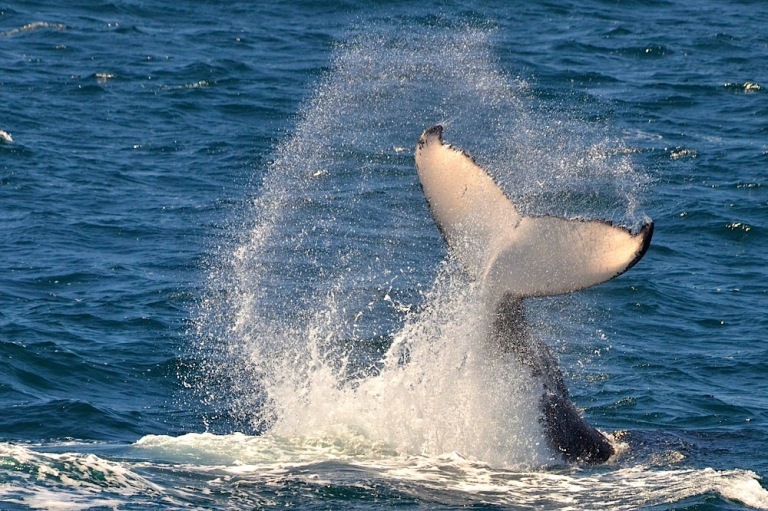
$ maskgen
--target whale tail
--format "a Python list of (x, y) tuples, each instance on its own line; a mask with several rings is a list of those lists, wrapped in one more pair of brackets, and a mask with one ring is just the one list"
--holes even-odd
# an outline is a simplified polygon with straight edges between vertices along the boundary
[(424, 131), (419, 139), (415, 156), (417, 172), (432, 215), (454, 255), (472, 276), (481, 282), (483, 290), (494, 305), (508, 295), (518, 298), (563, 294), (593, 286), (620, 275), (639, 261), (649, 246), (653, 231), (653, 222), (648, 222), (635, 232), (602, 220), (567, 219), (550, 216), (523, 216), (489, 175), (466, 153), (442, 142), (443, 127), (438, 125)]
[(567, 460), (594, 463), (607, 461), (615, 451), (607, 438), (585, 421), (571, 401), (555, 358), (544, 343), (531, 335), (525, 323), (523, 298), (561, 294), (593, 286), (623, 273), (639, 261), (647, 250), (653, 233), (653, 223), (649, 222), (636, 232), (602, 221), (571, 220), (549, 216), (523, 216), (488, 174), (466, 153), (443, 143), (441, 125), (426, 130), (419, 139), (415, 156), (418, 175), (432, 214), (452, 253), (475, 279), (479, 280), (493, 319), (489, 345), (503, 354), (512, 354), (540, 380), (544, 390), (540, 400), (541, 415), (540, 420), (551, 448)]

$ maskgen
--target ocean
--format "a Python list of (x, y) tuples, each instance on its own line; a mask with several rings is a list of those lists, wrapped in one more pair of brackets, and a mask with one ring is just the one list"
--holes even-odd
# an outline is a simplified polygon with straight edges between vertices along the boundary
[[(0, 444), (0, 509), (453, 509), (768, 510), (768, 67), (768, 5), (758, 0), (461, 2), (242, 2), (116, 0), (45, 2), (0, 3)], [(477, 286), (451, 257), (424, 199), (415, 170), (414, 150), (421, 131), (440, 123), (446, 141), (468, 152), (489, 172), (524, 214), (606, 220), (633, 229), (652, 218), (656, 228), (648, 253), (632, 270), (608, 282), (570, 295), (528, 299), (529, 328), (556, 353), (573, 400), (591, 423), (611, 437), (619, 453), (605, 465), (567, 464), (547, 447), (536, 413), (537, 395), (524, 368), (484, 352)]]

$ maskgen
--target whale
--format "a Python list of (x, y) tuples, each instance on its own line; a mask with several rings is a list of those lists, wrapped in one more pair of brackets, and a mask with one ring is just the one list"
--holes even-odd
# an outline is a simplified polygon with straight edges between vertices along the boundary
[(418, 139), (415, 151), (416, 172), (430, 212), (449, 249), (449, 253), (478, 285), (482, 303), (489, 321), (488, 348), (493, 355), (513, 357), (540, 383), (539, 415), (538, 419), (551, 450), (567, 462), (600, 463), (608, 461), (617, 451), (608, 437), (586, 421), (582, 413), (572, 402), (556, 358), (547, 345), (533, 334), (525, 318), (525, 299), (571, 293), (599, 284), (620, 275), (638, 263), (649, 248), (655, 224), (649, 220), (634, 230), (604, 220), (570, 219), (547, 215), (527, 216), (522, 214), (492, 177), (466, 152), (443, 141), (444, 126), (436, 125), (425, 130)]

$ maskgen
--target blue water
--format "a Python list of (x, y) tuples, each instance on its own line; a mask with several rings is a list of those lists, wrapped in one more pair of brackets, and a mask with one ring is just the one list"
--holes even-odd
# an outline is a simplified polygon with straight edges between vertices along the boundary
[[(132, 1), (71, 3), (21, 2), (0, 5), (0, 414), (0, 509), (227, 509), (295, 507), (305, 509), (453, 508), (524, 509), (768, 509), (768, 318), (768, 182), (768, 7), (762, 2), (483, 2), (476, 5), (405, 2), (174, 2)], [(472, 287), (449, 255), (429, 214), (414, 171), (413, 150), (420, 131), (440, 121), (446, 140), (472, 153), (525, 212), (608, 219), (632, 227), (651, 217), (657, 224), (651, 248), (635, 269), (605, 284), (571, 296), (530, 301), (532, 329), (555, 349), (573, 396), (591, 423), (614, 437), (622, 452), (606, 466), (565, 466), (543, 446), (520, 369), (478, 358)]]

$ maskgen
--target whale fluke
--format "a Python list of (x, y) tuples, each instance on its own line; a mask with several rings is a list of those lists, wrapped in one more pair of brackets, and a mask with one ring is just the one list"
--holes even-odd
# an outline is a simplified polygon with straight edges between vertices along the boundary
[(493, 179), (466, 153), (442, 142), (443, 127), (438, 125), (424, 131), (418, 142), (415, 159), (418, 175), (432, 214), (454, 255), (474, 278), (480, 280), (483, 289), (494, 303), (509, 294), (519, 298), (563, 294), (593, 286), (623, 273), (640, 260), (649, 246), (653, 231), (653, 223), (649, 222), (636, 232), (601, 220), (576, 220), (547, 216), (522, 216)]
[(552, 450), (568, 461), (595, 463), (607, 461), (615, 451), (608, 438), (584, 420), (579, 411), (572, 403), (556, 360), (544, 342), (532, 335), (525, 322), (524, 298), (562, 294), (593, 286), (621, 274), (639, 261), (647, 250), (653, 233), (653, 223), (649, 222), (636, 232), (598, 220), (572, 220), (548, 216), (523, 216), (494, 181), (468, 154), (442, 142), (443, 128), (438, 125), (426, 130), (419, 139), (415, 156), (418, 175), (432, 214), (452, 253), (479, 283), (492, 319), (487, 347), (500, 355), (513, 355), (542, 385), (539, 420)]

